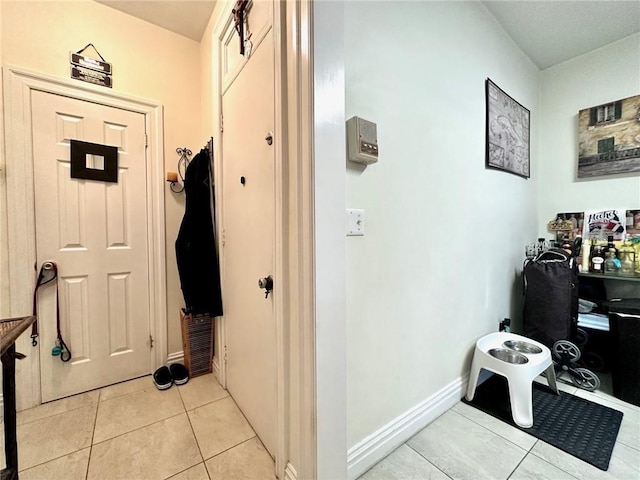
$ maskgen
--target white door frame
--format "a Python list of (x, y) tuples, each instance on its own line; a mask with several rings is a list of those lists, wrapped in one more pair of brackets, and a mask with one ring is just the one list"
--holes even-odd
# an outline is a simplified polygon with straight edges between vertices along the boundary
[[(317, 377), (315, 280), (314, 155), (313, 143), (315, 122), (313, 105), (314, 93), (313, 64), (313, 0), (274, 1), (273, 22), (275, 58), (276, 114), (274, 130), (276, 152), (276, 220), (275, 241), (277, 252), (274, 274), (283, 281), (274, 290), (277, 344), (277, 433), (276, 471), (280, 480), (318, 479), (319, 462), (333, 463), (325, 443), (333, 443), (331, 439), (318, 433), (317, 412), (327, 410), (325, 405), (318, 406)], [(213, 61), (214, 98), (219, 110), (212, 115), (216, 143), (216, 158), (220, 158), (222, 152), (220, 141), (221, 97), (220, 64)], [(220, 41), (235, 1), (228, 1), (221, 10), (211, 37), (211, 51), (220, 59)], [(223, 343), (216, 343), (217, 356), (213, 363), (224, 386), (225, 375)], [(216, 215), (221, 221), (223, 196), (221, 191), (216, 190)], [(220, 318), (217, 324), (216, 342), (224, 339), (224, 319)], [(220, 161), (214, 164), (216, 179), (221, 178)], [(346, 441), (343, 464), (346, 472)], [(222, 231), (218, 230), (218, 238), (222, 238)], [(334, 424), (344, 419), (341, 415)]]
[[(299, 420), (290, 418), (292, 411), (299, 411), (290, 407), (290, 389), (293, 381), (296, 385), (301, 384), (301, 379), (292, 379), (290, 371), (290, 338), (288, 334), (294, 312), (290, 310), (289, 300), (295, 285), (286, 269), (290, 262), (287, 256), (291, 255), (288, 222), (293, 212), (289, 209), (287, 178), (289, 174), (287, 162), (289, 146), (286, 142), (285, 127), (287, 112), (284, 107), (288, 93), (285, 87), (287, 61), (282, 38), (286, 35), (284, 18), (285, 6), (284, 2), (274, 1), (270, 27), (253, 33), (253, 49), (257, 48), (266, 35), (271, 32), (274, 37), (274, 107), (274, 145), (275, 151), (274, 180), (275, 205), (274, 216), (274, 269), (273, 274), (276, 284), (272, 294), (274, 303), (274, 317), (276, 333), (276, 445), (275, 458), (277, 477), (293, 479), (297, 477), (295, 468), (290, 464), (291, 456), (289, 441), (292, 423), (297, 424)], [(214, 78), (218, 109), (215, 116), (216, 132), (220, 132), (220, 120), (222, 116), (222, 97), (226, 89), (248, 62), (250, 57), (245, 57), (231, 74), (225, 86), (223, 79), (223, 43), (232, 19), (231, 11), (236, 2), (227, 2), (214, 29), (212, 51), (216, 53), (217, 61)], [(223, 211), (224, 194), (221, 182), (218, 182), (216, 208), (219, 227), (224, 224)], [(225, 317), (218, 324), (218, 350), (226, 345)], [(227, 380), (226, 362), (222, 358), (217, 364), (219, 379), (225, 388)], [(214, 165), (216, 178), (222, 178), (222, 160)], [(218, 158), (222, 158), (222, 135), (217, 135), (217, 146)], [(224, 287), (224, 261), (221, 261), (221, 273)], [(223, 238), (222, 232), (218, 231), (219, 238)], [(308, 379), (312, 385), (313, 376)]]
[[(153, 363), (156, 367), (165, 363), (167, 356), (166, 287), (164, 219), (164, 178), (162, 114), (164, 108), (157, 102), (121, 95), (98, 86), (50, 76), (6, 65), (3, 69), (4, 90), (7, 203), (10, 292), (10, 311), (12, 316), (30, 315), (32, 310), (32, 298), (36, 275), (35, 210), (31, 115), (31, 90), (38, 90), (144, 114), (148, 140), (147, 157), (149, 174), (147, 178), (149, 274), (150, 278), (149, 301), (150, 316), (154, 319), (150, 324), (151, 334), (154, 340)], [(29, 335), (23, 335), (17, 342), (18, 350), (28, 355), (26, 359), (17, 363), (18, 410), (40, 405), (39, 348), (32, 347)], [(150, 372), (155, 367), (150, 363)]]

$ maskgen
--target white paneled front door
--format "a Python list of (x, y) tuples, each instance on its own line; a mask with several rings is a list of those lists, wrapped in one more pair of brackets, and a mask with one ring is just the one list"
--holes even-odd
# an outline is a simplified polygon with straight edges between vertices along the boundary
[[(149, 271), (147, 193), (147, 165), (145, 147), (145, 118), (143, 114), (36, 90), (32, 92), (32, 125), (35, 197), (36, 243), (38, 267), (45, 261), (54, 261), (58, 264), (59, 307), (62, 336), (72, 352), (72, 359), (67, 364), (51, 354), (57, 338), (55, 286), (49, 285), (40, 288), (38, 307), (39, 320), (42, 402), (48, 401), (150, 373), (152, 366), (150, 336)], [(118, 147), (118, 183), (70, 178), (70, 139)], [(87, 157), (87, 167), (102, 169), (102, 162)]]

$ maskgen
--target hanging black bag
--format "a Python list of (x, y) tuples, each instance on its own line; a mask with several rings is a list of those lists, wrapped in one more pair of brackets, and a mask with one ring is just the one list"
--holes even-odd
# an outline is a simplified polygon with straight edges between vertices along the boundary
[(523, 275), (524, 279), (524, 292), (525, 296), (523, 318), (524, 335), (540, 342), (551, 348), (557, 340), (574, 340), (577, 329), (578, 305), (578, 271), (576, 259), (562, 249), (552, 248), (525, 262)]

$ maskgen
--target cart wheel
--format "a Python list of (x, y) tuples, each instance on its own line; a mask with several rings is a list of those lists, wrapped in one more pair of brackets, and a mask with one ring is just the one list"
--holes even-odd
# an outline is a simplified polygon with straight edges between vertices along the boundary
[(576, 333), (576, 339), (575, 337), (576, 342), (580, 348), (584, 347), (588, 341), (589, 337), (588, 333), (583, 329), (579, 328), (577, 328)]
[(568, 359), (572, 363), (576, 363), (580, 359), (581, 355), (579, 348), (574, 344), (568, 341), (560, 340), (555, 342), (552, 349), (555, 358), (560, 361), (564, 361)]
[(571, 379), (574, 384), (580, 388), (589, 391), (593, 391), (597, 390), (600, 386), (600, 381), (598, 376), (589, 370), (584, 368), (577, 368), (570, 371), (571, 375)]

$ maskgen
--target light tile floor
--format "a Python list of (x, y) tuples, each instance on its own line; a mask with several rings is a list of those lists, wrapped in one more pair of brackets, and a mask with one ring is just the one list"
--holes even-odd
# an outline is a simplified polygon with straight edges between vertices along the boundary
[[(274, 462), (231, 397), (218, 383), (213, 374), (192, 378), (187, 384), (158, 392), (149, 376), (60, 400), (17, 413), (20, 480), (49, 479), (81, 480), (88, 479), (128, 480), (157, 479), (192, 480), (275, 479)], [(5, 451), (1, 434), (0, 452)], [(4, 455), (0, 455), (0, 463), (4, 469)]]
[(460, 402), (413, 437), (360, 477), (360, 480), (390, 480), (395, 479), (440, 480), (458, 479), (463, 480), (576, 480), (640, 480), (640, 407), (626, 403), (606, 393), (609, 389), (603, 381), (603, 390), (591, 393), (566, 384), (559, 384), (561, 390), (622, 411), (624, 416), (613, 452), (608, 471), (603, 471), (537, 439), (464, 403)]
[[(160, 392), (153, 385), (149, 376), (46, 404), (18, 413), (18, 429), (20, 480), (47, 479), (116, 479), (231, 480), (237, 479), (260, 480), (275, 480), (273, 461), (228, 393), (222, 389), (212, 374), (192, 379), (185, 385)], [(604, 472), (478, 410), (460, 402), (363, 475), (360, 480), (394, 479), (437, 480), (461, 479), (478, 480), (560, 480), (569, 479), (610, 480), (640, 480), (640, 408), (621, 401), (602, 391), (591, 393), (560, 383), (562, 390), (620, 410), (625, 413), (608, 471)], [(0, 454), (0, 464), (4, 468), (4, 456)]]

